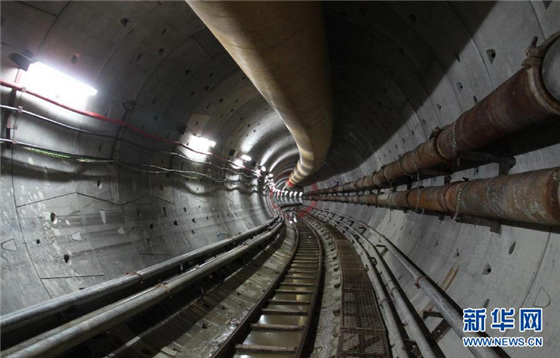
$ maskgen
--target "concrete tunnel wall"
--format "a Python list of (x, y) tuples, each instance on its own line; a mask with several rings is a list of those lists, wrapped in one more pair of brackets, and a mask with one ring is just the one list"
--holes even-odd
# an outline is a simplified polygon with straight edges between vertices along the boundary
[[(335, 127), (332, 146), (324, 167), (306, 182), (306, 189), (326, 187), (363, 177), (427, 139), (434, 128), (448, 125), (518, 70), (533, 36), (543, 39), (560, 29), (560, 2), (436, 3), (365, 2), (324, 4), (335, 101)], [(265, 165), (279, 181), (299, 159), (289, 132), (228, 55), (184, 2), (105, 2), (2, 2), (2, 80), (15, 81), (16, 69), (8, 54), (19, 51), (92, 84), (99, 92), (88, 104), (86, 109), (126, 121), (161, 137), (187, 141), (191, 132), (217, 141), (214, 153), (228, 159), (230, 150), (250, 155), (259, 165)], [(244, 186), (214, 184), (208, 180), (185, 180), (175, 175), (141, 173), (117, 165), (83, 164), (49, 157), (2, 145), (1, 205), (2, 249), (2, 314), (141, 268), (218, 240), (216, 232), (236, 233), (261, 223), (274, 214), (266, 197)], [(318, 207), (364, 220), (391, 239), (462, 307), (545, 307), (544, 356), (560, 356), (560, 346), (554, 340), (560, 330), (558, 266), (560, 234), (557, 229), (533, 225), (503, 224), (499, 233), (492, 233), (487, 226), (469, 224), (427, 215), (341, 203), (318, 203)], [(189, 170), (207, 170), (155, 150), (171, 151), (175, 148), (149, 140), (110, 124), (72, 114), (18, 93), (15, 105), (60, 121), (133, 141), (153, 150), (140, 151), (131, 145), (67, 130), (22, 116), (17, 119), (16, 139), (61, 151), (108, 158), (117, 155), (123, 162)], [(554, 123), (510, 137), (499, 145), (505, 153), (518, 159), (511, 173), (558, 166), (559, 125)], [(388, 254), (389, 265), (418, 310), (431, 309), (430, 303)], [(454, 174), (452, 179), (493, 177), (498, 174), (497, 165), (492, 164)], [(439, 342), (444, 352), (454, 357), (470, 356), (467, 350), (459, 349), (458, 338), (452, 331)], [(424, 186), (443, 184), (442, 177), (423, 181)], [(524, 350), (505, 350), (512, 356), (524, 357)], [(9, 91), (2, 87), (2, 104), (8, 103)], [(428, 326), (433, 329), (440, 320), (429, 317)], [(127, 114), (123, 102), (137, 104)], [(222, 173), (213, 169), (209, 174), (218, 176)]]

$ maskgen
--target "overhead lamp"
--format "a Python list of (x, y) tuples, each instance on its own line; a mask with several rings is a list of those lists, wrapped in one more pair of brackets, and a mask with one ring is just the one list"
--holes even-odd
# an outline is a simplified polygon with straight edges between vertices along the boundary
[(193, 136), (189, 142), (189, 147), (194, 150), (200, 152), (207, 152), (216, 145), (216, 142), (215, 142), (203, 137)]
[(28, 89), (69, 105), (83, 105), (88, 97), (97, 95), (97, 90), (90, 86), (70, 76), (52, 68), (40, 62), (35, 62), (29, 65), (24, 81), (25, 87)]
[(266, 168), (263, 164), (263, 167), (262, 165), (260, 169), (262, 172), (266, 172)]
[(238, 167), (243, 167), (243, 160), (240, 158), (236, 158), (233, 162), (234, 165)]
[(248, 155), (244, 154), (239, 157), (244, 161), (250, 161), (253, 159)]

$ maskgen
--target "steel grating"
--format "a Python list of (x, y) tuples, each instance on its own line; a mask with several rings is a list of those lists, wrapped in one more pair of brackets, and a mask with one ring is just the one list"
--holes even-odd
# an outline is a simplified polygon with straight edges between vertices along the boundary
[(386, 332), (377, 303), (373, 287), (359, 256), (350, 242), (340, 232), (330, 225), (328, 225), (337, 247), (340, 265), (342, 298), (341, 311), (341, 324), (337, 352), (337, 358), (386, 357), (391, 356)]

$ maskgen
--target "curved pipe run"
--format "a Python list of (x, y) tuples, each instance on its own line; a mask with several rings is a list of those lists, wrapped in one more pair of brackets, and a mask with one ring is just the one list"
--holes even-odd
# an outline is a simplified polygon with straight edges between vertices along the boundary
[(314, 2), (206, 2), (188, 2), (191, 7), (225, 48), (271, 106), (275, 109), (285, 123), (294, 138), (299, 150), (300, 157), (295, 169), (291, 173), (286, 186), (292, 188), (318, 170), (324, 162), (330, 145), (332, 133), (332, 89), (323, 16), (320, 3)]
[(405, 153), (398, 159), (382, 167), (372, 174), (346, 184), (318, 190), (308, 194), (334, 193), (392, 186), (394, 182), (408, 176), (413, 180), (426, 169), (441, 167), (449, 169), (455, 166), (454, 161), (469, 151), (478, 150), (525, 128), (554, 121), (560, 119), (560, 83), (557, 65), (560, 61), (560, 32), (557, 32), (536, 48), (536, 38), (527, 51), (527, 57), (522, 68), (471, 109), (463, 113), (455, 122), (433, 133), (432, 137), (411, 151)]
[(511, 175), (506, 175), (488, 179), (452, 183), (444, 186), (420, 188), (388, 193), (345, 196), (323, 196), (305, 195), (304, 199), (362, 204), (393, 208), (398, 208), (439, 212), (455, 216), (464, 215), (549, 225), (560, 225), (560, 168), (546, 169)]

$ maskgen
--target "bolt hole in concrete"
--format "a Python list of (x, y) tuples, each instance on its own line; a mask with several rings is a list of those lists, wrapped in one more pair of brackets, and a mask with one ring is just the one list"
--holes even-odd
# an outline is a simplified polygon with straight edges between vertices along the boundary
[(64, 254), (63, 258), (64, 258), (65, 263), (69, 263), (70, 257), (70, 255), (68, 254)]
[(153, 223), (149, 225), (150, 229), (154, 229), (154, 224)]
[(173, 224), (176, 226), (178, 226), (178, 221), (176, 220), (174, 220)]
[(493, 63), (496, 57), (496, 52), (494, 49), (485, 50), (491, 65)]
[(490, 300), (490, 299), (487, 298), (484, 302), (483, 304), (483, 308), (488, 308)]
[(97, 188), (100, 188), (98, 189), (102, 188), (102, 184), (101, 180), (97, 180)]
[(42, 243), (41, 242), (40, 239), (37, 239), (36, 242), (38, 244)]
[(71, 58), (71, 62), (72, 64), (76, 64), (78, 62), (79, 56), (78, 54), (74, 54)]
[(488, 264), (487, 263), (482, 273), (483, 275), (487, 275), (491, 273), (492, 269), (492, 267)]
[(56, 214), (53, 212), (51, 212), (50, 215), (50, 220), (51, 222), (56, 224), (58, 220)]
[(516, 242), (513, 242), (510, 246), (509, 251), (508, 251), (510, 255), (513, 253), (516, 247)]
[(121, 25), (123, 28), (126, 27), (129, 22), (129, 19), (127, 18), (121, 18), (119, 21)]

